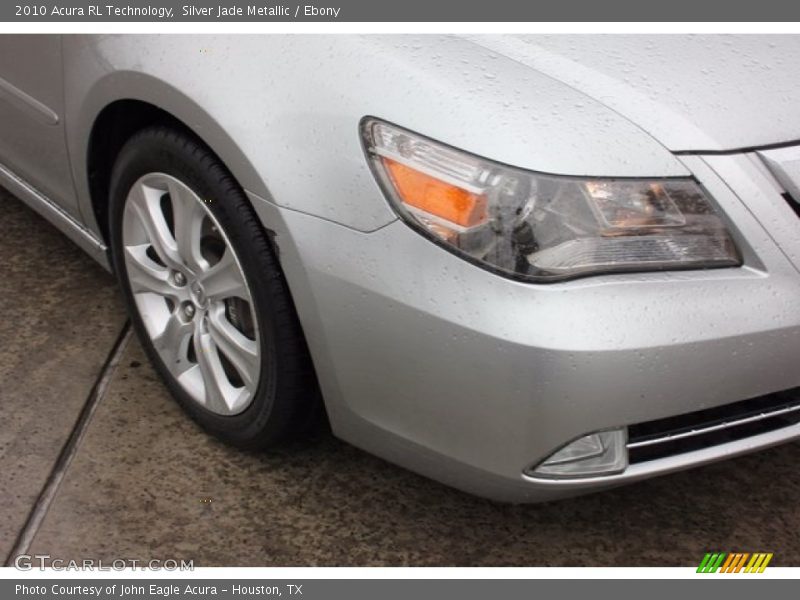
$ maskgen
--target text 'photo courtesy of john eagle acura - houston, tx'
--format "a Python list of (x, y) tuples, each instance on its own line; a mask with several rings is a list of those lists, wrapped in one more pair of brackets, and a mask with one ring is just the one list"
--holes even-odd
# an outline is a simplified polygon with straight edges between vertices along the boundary
[(510, 502), (534, 502), (594, 491), (772, 446), (800, 436), (800, 218), (800, 83), (800, 38), (793, 36), (323, 36), (8, 35), (0, 37), (0, 181), (118, 277), (136, 334), (175, 399), (203, 428), (231, 444), (250, 449), (266, 448), (329, 422), (334, 435), (376, 455), (473, 494)]

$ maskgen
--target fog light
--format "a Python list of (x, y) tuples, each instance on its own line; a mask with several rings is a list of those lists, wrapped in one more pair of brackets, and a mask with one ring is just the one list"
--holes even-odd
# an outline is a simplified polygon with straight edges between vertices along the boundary
[(594, 433), (580, 438), (566, 445), (551, 455), (528, 473), (534, 476), (552, 478), (576, 478), (612, 474), (624, 471), (628, 464), (628, 460), (626, 444), (627, 440), (627, 429), (618, 429)]

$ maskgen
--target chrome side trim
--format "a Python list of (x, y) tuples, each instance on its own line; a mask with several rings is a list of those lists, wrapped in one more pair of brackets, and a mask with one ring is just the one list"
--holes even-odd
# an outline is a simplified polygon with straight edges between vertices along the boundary
[(57, 113), (44, 104), (4, 79), (0, 76), (0, 97), (4, 94), (17, 104), (19, 107), (28, 112), (36, 119), (47, 125), (54, 126), (58, 124), (60, 119)]
[(0, 162), (0, 182), (26, 204), (43, 216), (106, 268), (109, 266), (106, 256), (107, 246), (100, 238), (47, 196), (3, 164)]
[(751, 416), (738, 419), (727, 420), (717, 424), (690, 430), (675, 434), (670, 434), (656, 438), (635, 442), (629, 442), (626, 446), (630, 449), (645, 447), (693, 437), (727, 429), (798, 411), (800, 411), (800, 404), (796, 404), (769, 411), (765, 411)]

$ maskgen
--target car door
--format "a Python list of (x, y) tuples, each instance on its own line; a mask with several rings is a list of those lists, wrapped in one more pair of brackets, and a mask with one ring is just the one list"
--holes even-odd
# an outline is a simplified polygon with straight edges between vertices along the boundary
[(74, 217), (79, 215), (70, 169), (65, 141), (63, 116), (64, 102), (60, 35), (1, 35), (0, 40), (0, 167), (23, 179)]

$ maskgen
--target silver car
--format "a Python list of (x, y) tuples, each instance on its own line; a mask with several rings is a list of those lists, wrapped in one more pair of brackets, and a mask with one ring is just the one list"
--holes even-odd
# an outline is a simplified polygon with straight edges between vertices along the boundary
[(0, 181), (118, 276), (136, 330), (157, 371), (186, 412), (208, 431), (235, 445), (256, 449), (287, 439), (326, 419), (337, 436), (376, 455), (469, 492), (504, 501), (540, 501), (597, 490), (771, 446), (800, 437), (800, 204), (800, 38), (794, 36), (698, 37), (654, 36), (9, 36), (0, 36)]

